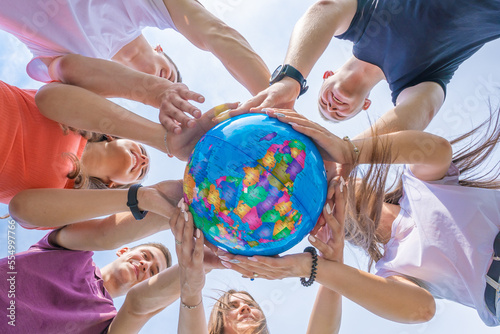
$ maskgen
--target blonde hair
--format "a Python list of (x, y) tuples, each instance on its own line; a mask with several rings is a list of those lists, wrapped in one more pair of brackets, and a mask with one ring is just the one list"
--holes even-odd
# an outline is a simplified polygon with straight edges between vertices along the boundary
[[(370, 161), (382, 161), (382, 163), (370, 165), (362, 176), (358, 179), (359, 166), (355, 167), (349, 178), (351, 182), (348, 183), (348, 196), (345, 226), (346, 240), (366, 251), (370, 259), (368, 269), (383, 256), (383, 241), (377, 231), (381, 216), (383, 203), (398, 204), (403, 192), (403, 186), (400, 174), (396, 177), (396, 181), (387, 187), (388, 177), (392, 161), (390, 146), (387, 142), (382, 142), (381, 149), (377, 149), (377, 145), (383, 140), (374, 135), (372, 154)], [(488, 159), (500, 140), (500, 111), (494, 115), (490, 110), (490, 117), (474, 129), (450, 142), (454, 146), (475, 135), (481, 129), (485, 128), (485, 134), (478, 136), (454, 154), (452, 161), (458, 168), (460, 172), (459, 184), (462, 186), (492, 189), (500, 189), (500, 161), (496, 163), (491, 169), (485, 172), (478, 172), (476, 168)]]
[(212, 309), (211, 313), (209, 317), (208, 328), (209, 334), (224, 334), (224, 328), (225, 324), (226, 314), (230, 309), (229, 303), (230, 297), (236, 294), (242, 294), (248, 297), (248, 300), (254, 303), (258, 309), (263, 313), (263, 317), (258, 324), (258, 326), (245, 333), (240, 334), (269, 334), (269, 331), (267, 327), (267, 321), (264, 314), (262, 310), (255, 300), (248, 292), (244, 291), (239, 291), (231, 289), (222, 294), (216, 302)]

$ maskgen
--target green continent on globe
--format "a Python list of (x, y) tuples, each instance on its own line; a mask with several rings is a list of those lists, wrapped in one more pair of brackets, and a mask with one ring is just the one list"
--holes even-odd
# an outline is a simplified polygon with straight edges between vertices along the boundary
[[(298, 140), (288, 140), (281, 144), (271, 144), (263, 157), (252, 164), (224, 171), (225, 175), (213, 180), (209, 178), (207, 171), (202, 168), (194, 169), (191, 161), (186, 172), (184, 183), (184, 190), (196, 223), (199, 228), (213, 236), (215, 240), (232, 248), (243, 249), (265, 243), (280, 241), (293, 234), (302, 221), (302, 214), (292, 207), (293, 184), (298, 174), (303, 170), (306, 156), (305, 144)], [(200, 181), (197, 185), (195, 180)]]

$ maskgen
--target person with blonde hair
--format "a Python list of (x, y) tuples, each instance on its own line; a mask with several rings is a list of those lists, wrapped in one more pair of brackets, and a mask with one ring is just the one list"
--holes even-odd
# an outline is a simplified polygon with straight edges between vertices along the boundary
[(180, 209), (179, 219), (170, 221), (172, 234), (174, 234), (180, 274), (181, 289), (178, 333), (241, 334), (268, 334), (266, 317), (258, 304), (248, 292), (244, 291), (229, 290), (223, 293), (216, 302), (209, 317), (208, 328), (203, 305), (202, 290), (205, 284), (205, 276), (214, 266), (212, 256), (207, 263), (207, 254), (213, 256), (212, 251), (204, 246), (204, 238), (200, 230), (194, 227), (192, 214), (186, 210), (187, 206), (182, 198), (178, 205)]
[[(312, 137), (322, 149), (324, 160), (352, 166), (368, 164), (368, 170), (358, 180), (356, 168), (350, 177), (345, 223), (345, 239), (366, 251), (375, 266), (375, 274), (352, 268), (338, 260), (330, 260), (322, 256), (318, 258), (316, 280), (326, 288), (348, 298), (381, 317), (401, 323), (418, 323), (428, 321), (436, 314), (435, 298), (444, 298), (476, 309), (483, 322), (489, 326), (500, 326), (500, 192), (499, 171), (493, 169), (482, 176), (475, 168), (497, 154), (494, 150), (500, 139), (500, 116), (488, 119), (478, 128), (450, 142), (442, 137), (419, 131), (408, 130), (351, 141), (348, 137), (339, 138), (319, 125), (292, 111), (286, 110), (268, 110), (268, 114), (292, 125), (294, 129)], [(311, 272), (311, 255), (297, 254), (274, 258), (255, 256), (251, 259), (226, 254), (224, 261), (236, 259), (240, 263), (230, 265), (245, 275), (257, 274), (261, 278), (278, 279), (286, 277), (308, 277)], [(387, 190), (388, 168), (390, 164), (405, 164), (397, 187), (393, 191)], [(480, 140), (465, 145), (453, 157), (452, 146), (472, 136), (477, 129), (487, 127)], [(333, 232), (329, 243), (343, 243), (343, 233)], [(340, 317), (341, 308), (335, 307), (331, 310), (332, 317)], [(321, 249), (330, 249), (329, 244), (320, 243)], [(318, 243), (317, 236), (311, 235), (309, 239)]]
[[(258, 303), (249, 292), (231, 289), (222, 293), (215, 303), (210, 314), (207, 328), (203, 301), (202, 290), (205, 284), (205, 277), (211, 268), (215, 268), (212, 250), (208, 250), (204, 245), (204, 237), (200, 230), (195, 228), (192, 215), (188, 210), (183, 199), (179, 204), (181, 214), (177, 220), (172, 219), (170, 223), (175, 239), (180, 275), (181, 288), (178, 333), (239, 334), (270, 334), (266, 317)], [(323, 223), (328, 223), (329, 227), (320, 229), (318, 233), (318, 239), (311, 242), (320, 249), (323, 257), (332, 261), (337, 260), (342, 261), (343, 255), (343, 242), (329, 240), (330, 226), (336, 232), (341, 226), (337, 220), (341, 221), (344, 213), (340, 204), (344, 199), (343, 195), (339, 190), (340, 182), (331, 182), (336, 191), (330, 190), (329, 195), (330, 199), (324, 209)], [(338, 293), (326, 288), (319, 288), (316, 301), (310, 317), (307, 333), (312, 334), (330, 333), (339, 328), (339, 316), (332, 315), (333, 310), (341, 310), (341, 298)], [(227, 268), (238, 265), (239, 261), (229, 259), (220, 248), (217, 253), (222, 265)], [(245, 277), (255, 278), (260, 270), (256, 270), (251, 273), (244, 271)], [(332, 201), (334, 197), (339, 206), (333, 215)], [(209, 254), (209, 260), (203, 257)]]

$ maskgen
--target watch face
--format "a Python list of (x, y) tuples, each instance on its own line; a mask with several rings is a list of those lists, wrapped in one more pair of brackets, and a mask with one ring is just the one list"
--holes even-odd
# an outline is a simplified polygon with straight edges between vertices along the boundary
[(273, 73), (271, 77), (271, 78), (270, 82), (273, 83), (280, 80), (279, 77), (279, 76), (281, 73), (283, 66), (284, 65), (279, 65)]

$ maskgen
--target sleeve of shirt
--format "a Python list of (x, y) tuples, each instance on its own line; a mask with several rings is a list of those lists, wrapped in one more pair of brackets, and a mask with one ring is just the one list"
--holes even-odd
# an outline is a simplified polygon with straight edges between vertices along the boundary
[(54, 245), (49, 242), (49, 238), (53, 233), (57, 233), (60, 229), (56, 229), (58, 230), (52, 230), (45, 235), (42, 239), (35, 244), (30, 247), (29, 250), (64, 250), (66, 249), (57, 245)]
[[(459, 179), (460, 173), (458, 168), (455, 164), (451, 163), (449, 168), (447, 172), (443, 178), (438, 180), (432, 181), (420, 181), (431, 184), (454, 185), (459, 185)], [(418, 179), (412, 172), (409, 166), (410, 165), (405, 165), (403, 169), (403, 175), (407, 177)]]

